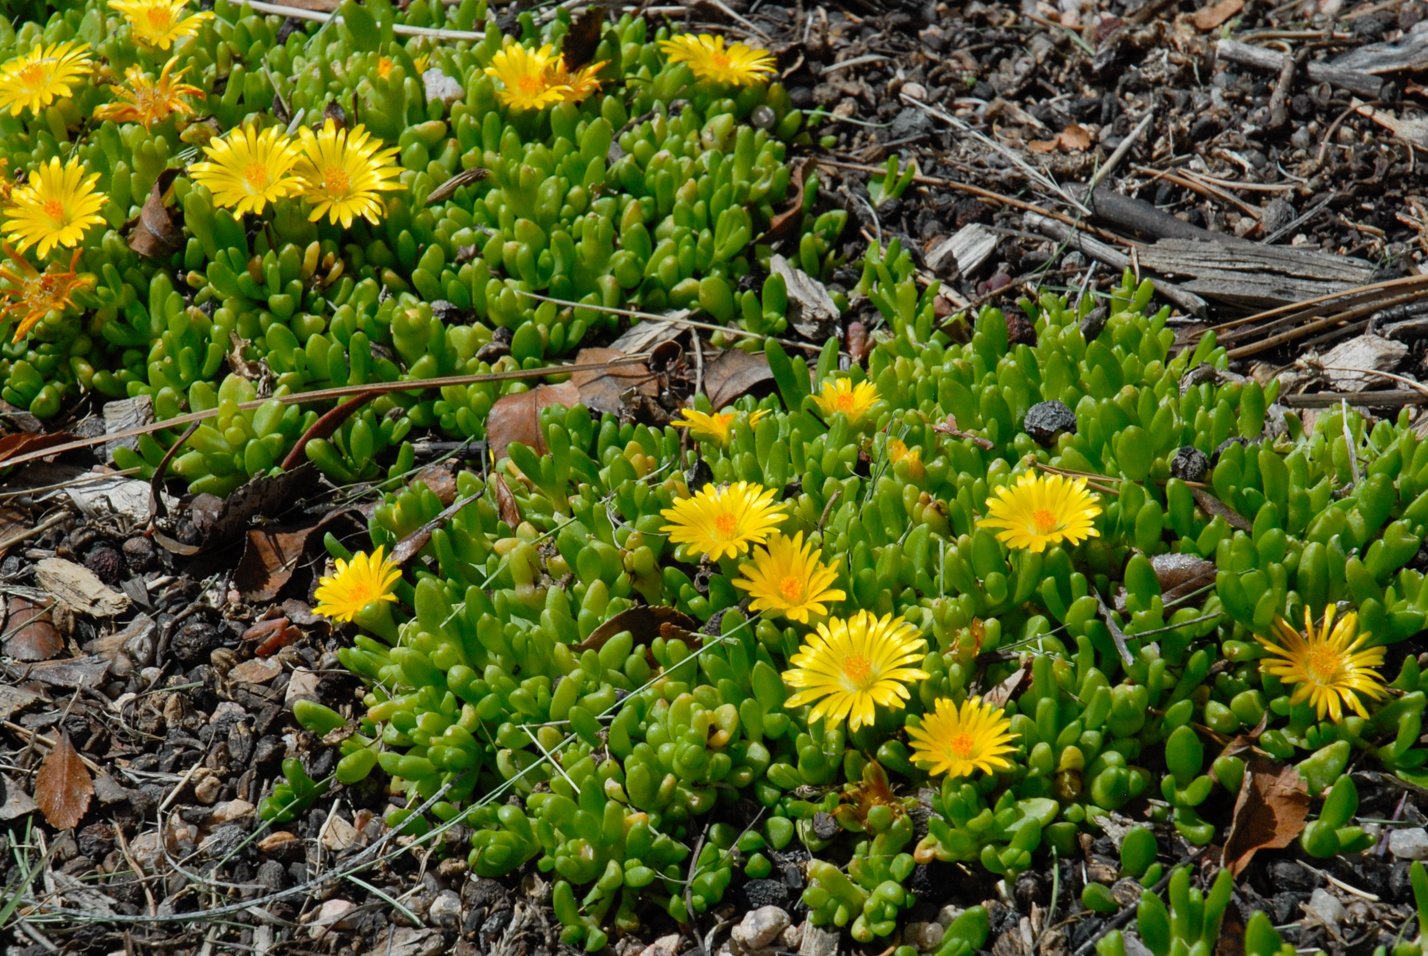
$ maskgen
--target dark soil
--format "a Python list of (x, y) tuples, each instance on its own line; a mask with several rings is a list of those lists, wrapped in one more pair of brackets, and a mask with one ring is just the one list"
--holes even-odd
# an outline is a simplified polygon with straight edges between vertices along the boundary
[[(537, 954), (561, 949), (545, 882), (535, 873), (503, 883), (469, 875), (459, 827), (442, 847), (413, 846), (384, 833), (380, 784), (333, 790), (290, 824), (260, 826), (255, 810), (280, 777), (284, 756), (301, 755), (316, 776), (331, 769), (332, 749), (295, 727), (287, 704), (301, 694), (350, 708), (361, 692), (333, 654), (344, 640), (310, 612), (311, 587), (322, 568), (321, 528), (357, 543), (371, 495), (355, 494), (334, 511), (332, 490), (281, 493), (228, 523), (192, 503), (150, 525), (144, 499), (127, 515), (81, 494), (97, 458), (77, 455), (14, 470), (0, 486), (0, 586), (6, 609), (0, 700), (0, 905), (23, 893), (8, 953), (212, 953)], [(1234, 40), (1290, 57), (1269, 71), (1217, 58), (1215, 13), (1232, 5), (1140, 0), (813, 5), (710, 0), (690, 5), (684, 28), (727, 33), (771, 48), (797, 105), (824, 111), (833, 146), (800, 151), (820, 177), (819, 206), (849, 210), (845, 262), (832, 283), (851, 291), (866, 242), (899, 239), (919, 255), (926, 281), (940, 280), (944, 314), (989, 301), (1008, 306), (1035, 286), (1091, 296), (1118, 284), (1121, 271), (1078, 247), (1078, 236), (1094, 237), (1139, 268), (1150, 244), (1179, 228), (1154, 214), (1283, 253), (1314, 281), (1330, 281), (1295, 255), (1308, 249), (1367, 262), (1366, 282), (1418, 273), (1428, 251), (1428, 189), (1419, 170), (1425, 100), (1421, 74), (1399, 68), (1349, 79), (1376, 85), (1377, 101), (1310, 67), (1403, 36), (1428, 14), (1423, 3), (1247, 2), (1227, 23)], [(1412, 916), (1407, 866), (1383, 847), (1353, 858), (1309, 862), (1296, 848), (1260, 853), (1240, 881), (1220, 952), (1237, 952), (1236, 930), (1254, 909), (1267, 911), (1297, 947), (1364, 953), (1398, 935)], [(1087, 880), (1115, 881), (1116, 854), (1108, 837), (1086, 837), (1080, 857), (1042, 866), (1007, 885), (961, 867), (915, 877), (925, 892), (903, 940), (928, 945), (952, 908), (985, 901), (993, 914), (993, 953), (1085, 953), (1107, 928), (1124, 925), (1138, 897), (1117, 886), (1119, 916), (1091, 915), (1078, 902)], [(750, 906), (779, 905), (795, 916), (781, 947), (800, 943), (799, 860), (790, 856), (778, 878), (735, 888), (722, 909), (689, 928), (652, 920), (642, 937), (617, 940), (620, 954), (714, 952)], [(1314, 355), (1366, 328), (1345, 320), (1262, 349), (1264, 331), (1243, 337), (1246, 373), (1289, 378), (1298, 392), (1346, 388)], [(97, 771), (93, 799), (73, 829), (52, 828), (32, 802), (39, 762), (62, 737)], [(1421, 827), (1428, 819), (1426, 793), (1366, 769), (1357, 772), (1362, 817), (1376, 827)], [(284, 540), (293, 569), (257, 599), (234, 579), (250, 525), (301, 536)], [(1187, 333), (1293, 300), (1197, 287), (1195, 274), (1160, 272), (1170, 293), (1196, 291), (1205, 306), (1182, 322)], [(40, 580), (41, 561), (80, 565), (128, 599), (117, 613), (91, 613)], [(1409, 347), (1378, 370), (1419, 379), (1424, 325), (1411, 302), (1364, 313), (1370, 327)], [(872, 204), (867, 179), (891, 155), (916, 160), (921, 178), (900, 198)], [(1193, 850), (1166, 828), (1161, 853), (1213, 870), (1220, 855)], [(1084, 212), (1085, 186), (1098, 174), (1101, 188), (1143, 203)], [(852, 353), (876, 316), (857, 301), (841, 332)], [(87, 919), (48, 920), (36, 900), (91, 914)], [(40, 429), (17, 413), (0, 418), (4, 431)], [(1232, 807), (1206, 811), (1224, 831)]]

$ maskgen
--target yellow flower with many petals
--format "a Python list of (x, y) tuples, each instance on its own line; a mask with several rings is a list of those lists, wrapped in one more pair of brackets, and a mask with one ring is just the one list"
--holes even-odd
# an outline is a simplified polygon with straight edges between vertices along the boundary
[(41, 45), (0, 65), (0, 111), (8, 110), (11, 116), (18, 115), (26, 109), (37, 112), (54, 101), (69, 98), (90, 73), (93, 66), (88, 45), (80, 42), (61, 42), (47, 46)]
[(13, 265), (13, 269), (0, 265), (0, 279), (7, 284), (0, 288), (0, 321), (14, 317), (17, 323), (11, 340), (17, 342), (27, 335), (41, 320), (52, 313), (62, 313), (73, 306), (71, 295), (92, 287), (95, 281), (94, 276), (77, 274), (75, 268), (81, 253), (79, 249), (74, 251), (68, 272), (57, 268), (40, 272), (22, 256), (6, 245), (2, 250)]
[(1382, 665), (1385, 655), (1385, 647), (1364, 647), (1371, 634), (1357, 634), (1357, 613), (1351, 611), (1336, 621), (1336, 606), (1329, 605), (1319, 628), (1315, 628), (1310, 611), (1306, 608), (1303, 635), (1282, 618), (1276, 618), (1274, 629), (1278, 642), (1256, 635), (1256, 639), (1270, 655), (1261, 662), (1261, 672), (1274, 676), (1292, 688), (1291, 705), (1307, 701), (1313, 706), (1320, 720), (1328, 717), (1335, 722), (1341, 721), (1346, 706), (1362, 717), (1369, 717), (1360, 696), (1374, 701), (1388, 695), (1381, 677), (1373, 668)]
[(853, 383), (850, 378), (842, 377), (823, 381), (819, 395), (814, 396), (814, 401), (827, 419), (840, 412), (846, 416), (850, 424), (860, 424), (880, 399), (875, 386), (867, 382)]
[[(679, 410), (684, 419), (671, 422), (674, 428), (689, 428), (689, 433), (698, 438), (707, 438), (715, 441), (722, 446), (727, 446), (732, 433), (732, 427), (738, 416), (738, 411), (728, 410), (711, 414), (688, 408)], [(765, 410), (757, 410), (748, 416), (748, 424), (752, 426), (769, 412)]]
[(578, 104), (600, 89), (599, 73), (608, 61), (599, 61), (571, 72), (567, 67), (564, 56), (555, 56), (548, 67), (548, 81), (554, 85), (564, 87), (568, 90), (563, 96), (563, 101)]
[(775, 533), (763, 548), (753, 551), (751, 562), (741, 564), (739, 570), (745, 577), (733, 580), (734, 585), (748, 591), (752, 599), (751, 610), (778, 613), (795, 622), (807, 623), (810, 617), (819, 617), (827, 612), (826, 604), (844, 599), (845, 592), (832, 586), (837, 581), (837, 571), (832, 567), (821, 563), (822, 551), (803, 541), (802, 531), (791, 539)]
[(901, 709), (911, 695), (906, 685), (926, 679), (929, 675), (918, 666), (927, 645), (914, 626), (898, 616), (879, 617), (861, 610), (848, 620), (834, 618), (818, 624), (816, 634), (810, 636), (790, 661), (794, 668), (784, 674), (784, 682), (799, 690), (786, 701), (786, 708), (816, 702), (809, 715), (810, 723), (823, 719), (835, 724), (847, 719), (853, 732), (874, 722), (876, 706)]
[(335, 563), (335, 574), (321, 579), (314, 593), (316, 613), (335, 620), (349, 622), (372, 603), (397, 601), (391, 589), (401, 577), (400, 567), (384, 555), (383, 547), (379, 546), (370, 554), (357, 552), (349, 562), (338, 558)]
[(146, 46), (166, 50), (183, 38), (194, 35), (206, 21), (214, 17), (210, 11), (187, 16), (186, 0), (109, 0), (109, 7), (125, 16), (130, 25), (134, 39)]
[(934, 712), (923, 716), (920, 726), (908, 726), (908, 737), (912, 747), (912, 759), (933, 774), (944, 774), (953, 779), (969, 775), (978, 770), (990, 773), (1012, 767), (1006, 756), (1014, 751), (1012, 743), (1016, 736), (1010, 730), (1010, 722), (1003, 710), (987, 704), (978, 698), (969, 698), (959, 708), (950, 699), (937, 699)]
[(299, 193), (304, 184), (294, 169), (303, 157), (297, 143), (276, 127), (260, 130), (251, 125), (233, 130), (203, 147), (209, 160), (192, 164), (188, 169), (191, 179), (211, 190), (215, 205), (233, 209), (240, 218), (248, 212), (261, 213), (270, 202)]
[(62, 164), (58, 158), (52, 158), (48, 163), (33, 171), (25, 184), (12, 190), (9, 205), (4, 207), (4, 234), (21, 253), (32, 246), (38, 246), (38, 254), (43, 258), (55, 246), (68, 248), (79, 244), (89, 227), (104, 222), (99, 213), (107, 198), (94, 188), (99, 178), (99, 173), (86, 174), (84, 164), (76, 158)]
[(109, 89), (118, 97), (117, 101), (97, 107), (93, 113), (96, 119), (120, 122), (137, 122), (148, 128), (172, 115), (193, 115), (195, 109), (182, 98), (192, 96), (202, 99), (205, 95), (198, 87), (180, 82), (186, 68), (173, 72), (178, 58), (171, 58), (162, 68), (157, 78), (151, 78), (137, 65), (126, 69), (126, 86), (111, 85)]
[(401, 189), (397, 179), (403, 169), (394, 162), (399, 152), (396, 148), (386, 148), (359, 124), (350, 130), (339, 129), (330, 118), (317, 134), (304, 127), (299, 134), (304, 157), (296, 169), (303, 182), (302, 198), (313, 206), (309, 219), (316, 221), (325, 216), (347, 229), (358, 216), (376, 224), (386, 210), (380, 192)]
[(696, 78), (716, 83), (740, 86), (751, 86), (767, 82), (775, 72), (775, 60), (768, 51), (738, 42), (727, 44), (724, 36), (704, 34), (680, 34), (659, 42), (659, 47), (671, 63), (686, 63)]
[(787, 519), (783, 504), (773, 502), (774, 491), (743, 481), (723, 487), (708, 484), (696, 495), (676, 501), (672, 507), (661, 511), (661, 516), (671, 523), (661, 528), (675, 545), (687, 545), (689, 550), (713, 560), (743, 554), (752, 545), (764, 542), (779, 523)]
[(552, 69), (558, 57), (554, 54), (552, 46), (547, 44), (534, 51), (516, 42), (493, 55), (491, 64), (484, 72), (501, 82), (502, 88), (497, 94), (499, 101), (515, 110), (538, 110), (566, 99), (572, 92), (571, 86), (556, 81)]
[(1102, 510), (1082, 478), (1072, 478), (1056, 474), (1041, 476), (1027, 471), (1015, 484), (998, 488), (987, 504), (988, 516), (978, 521), (979, 526), (997, 531), (996, 538), (1011, 548), (1028, 550), (1037, 553), (1064, 541), (1073, 545), (1099, 534), (1093, 523)]

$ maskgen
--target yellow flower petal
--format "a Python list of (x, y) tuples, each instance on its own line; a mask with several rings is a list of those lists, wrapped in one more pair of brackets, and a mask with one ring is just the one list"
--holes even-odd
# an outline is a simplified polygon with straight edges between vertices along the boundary
[(324, 216), (348, 229), (357, 217), (375, 224), (379, 222), (386, 209), (380, 192), (401, 189), (397, 179), (403, 169), (394, 162), (399, 152), (397, 148), (385, 148), (359, 124), (348, 130), (338, 128), (332, 119), (328, 119), (319, 133), (304, 127), (298, 132), (303, 155), (295, 170), (302, 181), (302, 198), (312, 206), (309, 218), (316, 222)]
[(817, 701), (809, 716), (810, 723), (825, 719), (836, 724), (847, 718), (851, 731), (874, 722), (876, 705), (898, 710), (910, 696), (906, 685), (929, 677), (917, 665), (925, 654), (926, 643), (913, 626), (900, 617), (888, 615), (881, 618), (862, 610), (849, 619), (834, 618), (818, 624), (816, 633), (810, 636), (791, 660), (792, 667), (784, 676), (784, 682), (797, 691), (784, 702), (788, 709)]
[(384, 555), (383, 549), (380, 545), (370, 554), (357, 552), (350, 562), (338, 558), (335, 563), (336, 573), (321, 579), (314, 593), (316, 602), (315, 613), (340, 621), (351, 621), (364, 609), (373, 603), (397, 601), (390, 588), (402, 577), (399, 567)]
[(1083, 479), (1053, 474), (1043, 476), (1028, 471), (1022, 475), (1014, 486), (1002, 486), (987, 503), (988, 516), (978, 521), (979, 526), (997, 531), (996, 538), (1011, 548), (1041, 552), (1050, 546), (1065, 542), (1073, 545), (1099, 534), (1093, 523), (1101, 509)]
[(191, 178), (211, 191), (215, 205), (233, 209), (240, 218), (248, 212), (261, 213), (268, 204), (297, 193), (303, 188), (303, 181), (295, 169), (302, 157), (298, 145), (277, 127), (260, 130), (251, 125), (233, 130), (203, 147), (209, 160), (192, 164), (188, 171)]
[(768, 51), (738, 42), (729, 45), (723, 36), (704, 34), (680, 34), (659, 42), (659, 46), (670, 62), (686, 64), (697, 79), (723, 84), (739, 86), (751, 86), (767, 82), (775, 70), (775, 61)]
[(846, 416), (850, 424), (859, 425), (881, 398), (874, 385), (867, 382), (854, 383), (847, 376), (822, 382), (819, 395), (813, 398), (826, 419), (840, 413)]
[(933, 774), (945, 774), (952, 778), (967, 776), (978, 770), (990, 773), (1012, 766), (1006, 755), (1014, 752), (1010, 722), (1002, 710), (986, 704), (979, 698), (969, 698), (960, 707), (942, 697), (936, 701), (934, 712), (923, 716), (919, 726), (908, 725), (908, 734), (913, 760)]
[(1260, 662), (1261, 672), (1276, 677), (1292, 689), (1291, 704), (1308, 701), (1320, 720), (1341, 721), (1346, 707), (1362, 717), (1369, 717), (1361, 698), (1375, 701), (1388, 696), (1382, 678), (1373, 668), (1383, 665), (1385, 647), (1364, 647), (1371, 635), (1357, 633), (1357, 614), (1352, 611), (1336, 621), (1336, 606), (1329, 605), (1319, 628), (1314, 627), (1311, 614), (1306, 607), (1304, 634), (1300, 633), (1281, 618), (1277, 618), (1273, 628), (1280, 643), (1258, 635), (1256, 639), (1269, 655)]
[(17, 251), (23, 252), (31, 246), (38, 246), (38, 253), (42, 258), (55, 246), (67, 248), (77, 246), (91, 226), (105, 222), (99, 213), (107, 198), (94, 188), (99, 178), (99, 173), (86, 173), (87, 166), (76, 158), (62, 164), (58, 158), (52, 158), (48, 163), (33, 171), (25, 184), (12, 190), (9, 205), (4, 208), (5, 223), (3, 228), (6, 238), (15, 244)]
[(741, 555), (753, 544), (762, 543), (787, 516), (782, 505), (773, 501), (774, 491), (749, 482), (739, 482), (722, 488), (709, 484), (696, 495), (675, 502), (671, 508), (662, 510), (661, 515), (671, 523), (661, 528), (675, 545), (686, 545), (692, 551), (713, 560)]
[(12, 117), (27, 109), (36, 113), (54, 101), (69, 98), (91, 71), (93, 66), (88, 45), (80, 42), (62, 42), (46, 46), (42, 45), (27, 53), (11, 59), (0, 65), (0, 111), (8, 110)]
[(206, 21), (213, 17), (212, 12), (201, 12), (187, 17), (186, 0), (110, 0), (108, 7), (124, 15), (129, 23), (133, 38), (141, 44), (165, 51), (183, 38), (194, 35)]
[(744, 576), (733, 581), (734, 585), (748, 591), (752, 599), (750, 607), (753, 611), (767, 611), (780, 614), (795, 622), (804, 623), (827, 612), (826, 604), (842, 600), (846, 597), (845, 591), (830, 586), (837, 582), (837, 571), (832, 567), (821, 563), (821, 551), (803, 543), (802, 531), (791, 539), (779, 534), (772, 535), (765, 547), (754, 551), (751, 562), (741, 564), (739, 570)]

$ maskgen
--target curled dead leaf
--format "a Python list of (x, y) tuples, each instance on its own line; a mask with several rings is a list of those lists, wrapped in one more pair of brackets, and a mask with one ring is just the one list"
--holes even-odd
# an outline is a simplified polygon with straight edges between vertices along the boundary
[(1222, 862), (1236, 877), (1248, 866), (1258, 850), (1288, 847), (1304, 829), (1310, 802), (1306, 783), (1295, 767), (1279, 764), (1263, 757), (1252, 757), (1248, 760), (1223, 851)]
[(547, 450), (539, 425), (539, 412), (549, 405), (573, 406), (581, 402), (581, 392), (571, 381), (552, 385), (541, 385), (526, 391), (503, 396), (492, 405), (487, 419), (487, 438), (493, 459), (498, 461), (504, 457), (510, 444), (516, 441), (529, 446), (539, 454)]

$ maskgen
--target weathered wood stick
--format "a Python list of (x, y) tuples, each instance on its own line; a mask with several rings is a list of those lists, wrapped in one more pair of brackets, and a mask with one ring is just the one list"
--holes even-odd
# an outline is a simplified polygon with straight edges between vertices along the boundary
[[(1305, 72), (1312, 83), (1326, 82), (1333, 86), (1370, 99), (1389, 99), (1396, 87), (1377, 76), (1331, 66), (1320, 62), (1308, 62)], [(1216, 44), (1217, 56), (1234, 63), (1264, 71), (1277, 73), (1283, 69), (1286, 60), (1292, 62), (1294, 57), (1265, 48), (1225, 39)]]

